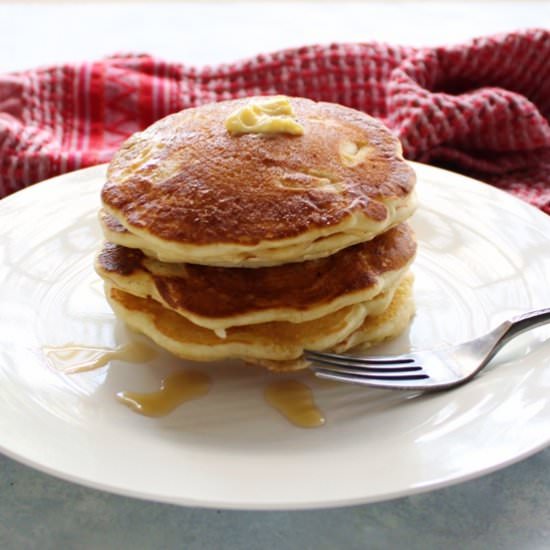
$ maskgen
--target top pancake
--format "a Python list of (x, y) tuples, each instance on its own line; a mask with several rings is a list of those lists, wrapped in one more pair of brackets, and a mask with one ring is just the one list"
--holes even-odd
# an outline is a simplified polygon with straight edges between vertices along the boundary
[(102, 192), (103, 207), (136, 237), (134, 244), (166, 262), (184, 262), (208, 265), (258, 267), (312, 259), (330, 255), (345, 247), (369, 240), (410, 216), (414, 208), (414, 173), (403, 159), (399, 142), (382, 123), (363, 113), (342, 106), (299, 98), (289, 98), (297, 120), (304, 129), (303, 135), (247, 133), (233, 136), (225, 127), (225, 121), (236, 109), (261, 98), (247, 98), (211, 104), (170, 115), (128, 139), (112, 160)]

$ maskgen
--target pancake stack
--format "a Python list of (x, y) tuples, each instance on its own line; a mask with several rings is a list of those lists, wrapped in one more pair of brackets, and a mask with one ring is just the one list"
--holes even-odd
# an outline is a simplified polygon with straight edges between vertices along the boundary
[(403, 159), (399, 142), (382, 123), (364, 114), (339, 105), (274, 95), (226, 101), (172, 114), (128, 139), (112, 160), (101, 195), (100, 221), (106, 240), (96, 259), (96, 271), (105, 280), (106, 295), (117, 317), (179, 357), (199, 361), (239, 358), (281, 372), (307, 367), (303, 349), (345, 351), (360, 346), (368, 346), (397, 335), (407, 327), (414, 312), (410, 267), (417, 249), (413, 233), (405, 222), (415, 209), (414, 173)]

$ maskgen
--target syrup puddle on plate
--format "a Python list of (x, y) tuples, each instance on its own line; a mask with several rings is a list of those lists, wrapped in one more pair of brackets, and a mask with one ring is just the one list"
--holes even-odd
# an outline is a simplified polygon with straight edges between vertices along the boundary
[(132, 410), (145, 416), (156, 417), (165, 416), (185, 402), (201, 397), (207, 394), (211, 386), (211, 378), (203, 372), (190, 370), (177, 372), (163, 379), (159, 390), (151, 393), (140, 393), (127, 391), (117, 392), (117, 399)]
[[(162, 380), (158, 391), (147, 393), (121, 391), (116, 394), (117, 400), (134, 411), (145, 416), (156, 417), (165, 416), (186, 402), (204, 396), (209, 392), (212, 381), (210, 376), (199, 371), (191, 370), (176, 372)], [(65, 374), (75, 374), (100, 368), (115, 360), (137, 363), (144, 363), (154, 358), (158, 354), (153, 348), (139, 341), (135, 341), (115, 349), (96, 346), (70, 345), (55, 347), (44, 347), (43, 352), (54, 367)], [(325, 422), (324, 416), (315, 403), (312, 391), (307, 385), (295, 380), (283, 380), (270, 383), (266, 388), (264, 394), (266, 402), (297, 427), (306, 428), (321, 427)]]
[(135, 341), (115, 349), (110, 348), (75, 345), (69, 345), (57, 347), (44, 347), (43, 351), (55, 368), (66, 374), (73, 374), (93, 370), (107, 365), (110, 361), (117, 360), (126, 361), (136, 363), (143, 363), (153, 359), (156, 355), (156, 351), (150, 347), (143, 343)]
[(297, 426), (303, 428), (308, 428), (321, 427), (325, 422), (325, 418), (321, 410), (317, 407), (313, 398), (312, 390), (307, 385), (295, 380), (284, 380), (270, 383), (266, 388), (264, 393), (266, 401), (270, 405), (283, 415), (288, 421)]

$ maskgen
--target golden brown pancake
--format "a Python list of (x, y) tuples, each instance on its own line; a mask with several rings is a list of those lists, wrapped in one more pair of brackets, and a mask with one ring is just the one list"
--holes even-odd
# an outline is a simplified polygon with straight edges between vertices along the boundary
[[(412, 274), (408, 274), (397, 288), (388, 307), (378, 314), (368, 315), (360, 326), (346, 338), (327, 351), (338, 353), (345, 353), (349, 351), (362, 352), (373, 346), (394, 338), (398, 336), (406, 330), (415, 312), (415, 307), (412, 290), (414, 278)], [(255, 364), (277, 372), (285, 372), (299, 370), (309, 366), (309, 362), (302, 358), (293, 360), (281, 361), (249, 359), (249, 363)]]
[[(282, 322), (275, 322), (227, 329), (226, 338), (220, 338), (212, 331), (198, 326), (171, 310), (165, 308), (155, 300), (139, 298), (106, 284), (106, 294), (116, 314), (132, 328), (148, 336), (160, 346), (180, 357), (197, 361), (208, 361), (229, 358), (239, 358), (256, 363), (276, 371), (296, 370), (308, 366), (301, 358), (304, 349), (325, 350), (336, 348), (340, 342), (347, 342), (356, 331), (361, 331), (360, 342), (369, 342), (369, 336), (364, 328), (367, 321), (373, 332), (371, 343), (396, 335), (406, 327), (412, 314), (411, 287), (410, 278), (406, 277), (399, 287), (372, 300), (368, 309), (363, 303), (349, 306), (319, 319), (297, 324)], [(367, 309), (373, 312), (371, 317), (366, 315)]]
[(361, 326), (333, 348), (336, 353), (343, 353), (351, 349), (364, 350), (374, 345), (395, 337), (400, 334), (408, 327), (415, 312), (415, 307), (413, 297), (413, 286), (414, 278), (412, 274), (408, 274), (397, 288), (389, 305), (384, 311), (377, 315), (367, 316)]
[(395, 286), (408, 268), (414, 257), (416, 245), (412, 231), (406, 224), (401, 224), (370, 241), (350, 247), (328, 257), (306, 262), (254, 269), (244, 268), (225, 268), (187, 264), (161, 263), (146, 256), (140, 251), (106, 242), (96, 260), (96, 270), (101, 277), (120, 289), (140, 297), (150, 297), (199, 325), (213, 330), (272, 321), (286, 321), (298, 323), (322, 317), (349, 305), (370, 300), (375, 296)]
[(119, 221), (132, 235), (124, 243), (117, 240), (122, 233), (113, 232), (108, 238), (115, 243), (139, 248), (163, 261), (225, 266), (265, 266), (324, 257), (348, 246), (369, 240), (409, 217), (414, 209), (414, 173), (403, 159), (399, 142), (382, 123), (363, 113), (342, 106), (299, 98), (289, 98), (296, 118), (304, 130), (303, 135), (246, 133), (241, 135), (230, 134), (223, 123), (237, 108), (261, 98), (248, 98), (212, 104), (170, 115), (127, 140), (111, 162), (101, 196), (105, 210)]

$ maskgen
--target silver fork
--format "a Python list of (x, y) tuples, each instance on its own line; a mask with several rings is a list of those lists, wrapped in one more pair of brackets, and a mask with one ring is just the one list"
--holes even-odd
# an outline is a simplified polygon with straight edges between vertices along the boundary
[(333, 380), (389, 389), (432, 391), (449, 389), (469, 381), (486, 366), (501, 348), (522, 332), (550, 322), (550, 307), (522, 314), (504, 322), (488, 333), (480, 337), (457, 345), (393, 356), (357, 356), (343, 355), (305, 350), (305, 358), (313, 363), (310, 367), (317, 377)]

